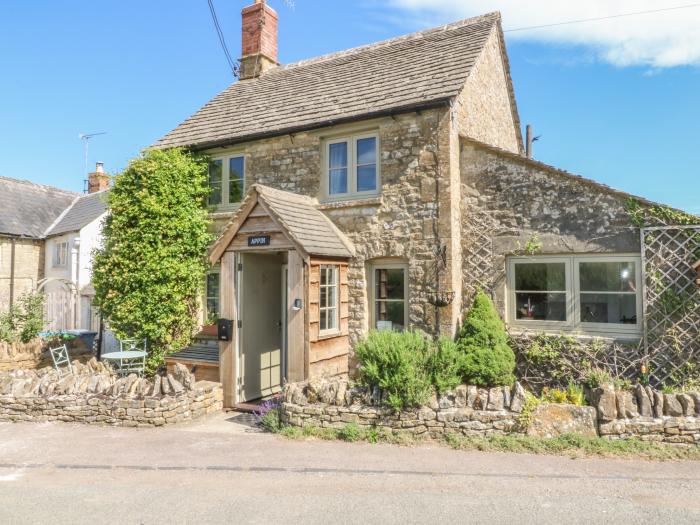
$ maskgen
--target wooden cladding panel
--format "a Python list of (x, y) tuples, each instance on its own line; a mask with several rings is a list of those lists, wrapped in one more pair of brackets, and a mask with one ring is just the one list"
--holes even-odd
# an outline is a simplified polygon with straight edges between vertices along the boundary
[(240, 228), (238, 233), (262, 233), (277, 232), (281, 233), (280, 227), (268, 216), (264, 217), (248, 217)]
[(311, 363), (309, 371), (309, 378), (311, 379), (315, 378), (342, 375), (348, 375), (349, 363), (347, 355), (341, 355), (333, 358), (313, 363)]

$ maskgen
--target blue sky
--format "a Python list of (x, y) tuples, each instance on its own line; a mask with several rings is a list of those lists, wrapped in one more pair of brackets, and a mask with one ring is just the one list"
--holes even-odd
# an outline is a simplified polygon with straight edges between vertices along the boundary
[[(83, 145), (77, 135), (82, 132), (108, 131), (90, 142), (89, 166), (101, 159), (110, 173), (120, 171), (130, 159), (193, 112), (232, 81), (211, 22), (206, 0), (34, 1), (9, 0), (0, 19), (0, 174), (82, 191), (84, 174)], [(622, 20), (612, 25), (601, 22), (541, 31), (507, 33), (508, 49), (522, 123), (531, 123), (542, 138), (535, 146), (535, 158), (629, 192), (700, 214), (697, 153), (700, 142), (700, 70), (696, 43), (682, 34), (699, 23), (700, 9), (635, 17), (637, 24), (653, 22), (654, 31)], [(519, 2), (417, 0), (347, 1), (296, 0), (293, 8), (281, 0), (268, 0), (280, 15), (280, 61), (289, 62), (380, 40), (496, 8), (503, 10), (505, 28), (631, 11), (639, 3), (621, 2), (617, 10), (604, 1), (596, 12), (551, 12), (544, 3), (533, 0), (525, 10)], [(214, 0), (232, 56), (238, 57), (240, 47), (240, 10), (248, 1)], [(677, 35), (682, 45), (667, 44)], [(694, 22), (686, 28), (678, 20)]]

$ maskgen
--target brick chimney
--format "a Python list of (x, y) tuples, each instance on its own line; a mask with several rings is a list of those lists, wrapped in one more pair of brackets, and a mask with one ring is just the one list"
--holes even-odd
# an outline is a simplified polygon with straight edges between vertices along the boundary
[(255, 0), (254, 4), (244, 8), (242, 12), (242, 55), (240, 59), (240, 79), (244, 80), (258, 77), (266, 71), (278, 65), (278, 14), (266, 4), (265, 0)]
[(109, 188), (109, 177), (104, 171), (103, 166), (103, 162), (97, 162), (96, 165), (95, 171), (88, 174), (88, 193), (93, 193), (105, 190)]

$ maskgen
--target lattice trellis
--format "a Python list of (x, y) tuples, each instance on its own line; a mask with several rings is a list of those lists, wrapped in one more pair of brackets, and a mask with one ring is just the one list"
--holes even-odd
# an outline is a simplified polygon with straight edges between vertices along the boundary
[(467, 248), (463, 254), (464, 262), (464, 275), (467, 276), (465, 294), (463, 298), (465, 305), (469, 305), (478, 289), (480, 289), (491, 295), (494, 283), (494, 259), (493, 239), (494, 233), (497, 228), (497, 222), (487, 213), (474, 210), (469, 214), (469, 221), (465, 225), (463, 236), (468, 239)]
[(650, 379), (654, 384), (682, 382), (688, 375), (700, 373), (700, 290), (696, 283), (697, 275), (691, 265), (700, 258), (700, 225), (694, 226), (665, 226), (641, 228), (641, 237), (645, 291), (644, 296), (644, 316), (645, 330), (644, 347), (650, 367)]

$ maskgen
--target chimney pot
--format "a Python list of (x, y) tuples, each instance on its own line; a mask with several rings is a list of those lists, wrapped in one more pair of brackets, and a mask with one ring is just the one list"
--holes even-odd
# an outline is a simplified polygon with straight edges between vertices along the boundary
[(104, 164), (105, 163), (97, 161), (99, 162), (96, 162), (96, 173), (104, 173), (104, 169), (103, 168)]

